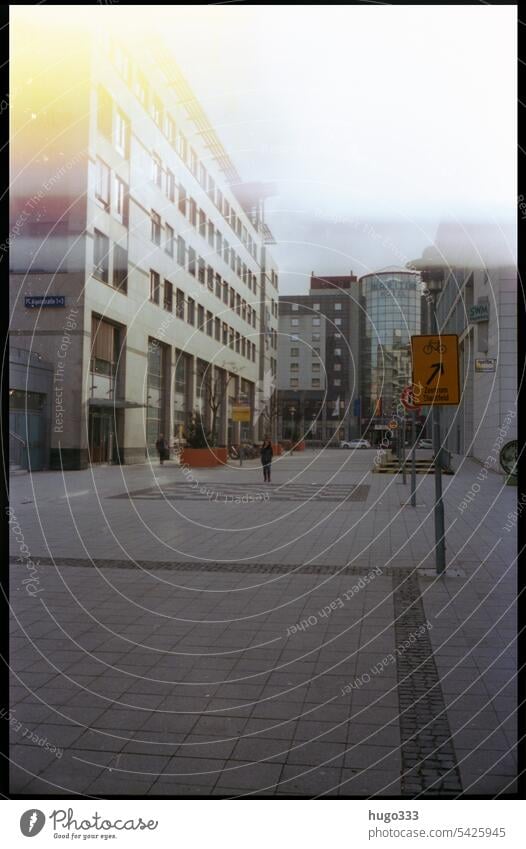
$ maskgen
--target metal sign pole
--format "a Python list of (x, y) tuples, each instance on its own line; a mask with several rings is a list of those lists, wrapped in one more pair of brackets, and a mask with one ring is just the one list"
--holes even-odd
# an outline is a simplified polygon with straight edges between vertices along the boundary
[(437, 405), (433, 405), (432, 409), (433, 423), (433, 446), (435, 457), (435, 505), (434, 509), (435, 523), (435, 533), (436, 567), (437, 574), (444, 574), (446, 566), (444, 506), (442, 492), (441, 440), (440, 419), (440, 409)]
[(401, 458), (402, 462), (402, 466), (403, 484), (407, 484), (406, 475), (406, 452), (405, 448), (406, 436), (406, 431), (405, 412), (404, 414), (401, 436), (402, 450)]
[(412, 442), (411, 459), (411, 506), (416, 507), (416, 411), (411, 412), (411, 444)]

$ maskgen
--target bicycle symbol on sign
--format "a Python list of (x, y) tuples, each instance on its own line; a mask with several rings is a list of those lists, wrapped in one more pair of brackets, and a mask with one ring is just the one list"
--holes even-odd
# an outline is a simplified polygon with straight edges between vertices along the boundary
[(433, 340), (433, 341), (424, 346), (423, 349), (424, 354), (432, 354), (433, 352), (442, 353), (446, 353), (446, 346), (440, 343), (439, 340)]

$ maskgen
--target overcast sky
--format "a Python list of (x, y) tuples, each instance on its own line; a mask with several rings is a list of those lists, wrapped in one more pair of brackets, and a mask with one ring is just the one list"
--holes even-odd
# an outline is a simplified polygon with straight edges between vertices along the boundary
[[(515, 132), (516, 86), (516, 6), (397, 6), (374, 4), (351, 6), (238, 6), (232, 3), (203, 6), (134, 6), (103, 4), (86, 7), (39, 7), (44, 19), (53, 9), (59, 20), (86, 15), (97, 28), (110, 17), (122, 34), (129, 27), (144, 33), (152, 26), (167, 42), (244, 180), (271, 182), (276, 194), (267, 201), (267, 220), (278, 242), (273, 250), (281, 269), (281, 287), (284, 292), (302, 292), (312, 269), (317, 273), (363, 273), (392, 264), (404, 265), (433, 240), (439, 220), (512, 222), (516, 215)], [(38, 7), (25, 7), (33, 15)]]
[(512, 7), (470, 6), (399, 7), (374, 5), (354, 6), (250, 7), (224, 6), (174, 7), (170, 15), (170, 40), (178, 60), (244, 179), (270, 181), (277, 193), (268, 203), (268, 221), (279, 244), (273, 249), (282, 267), (282, 289), (301, 292), (312, 269), (319, 273), (361, 273), (390, 264), (405, 264), (433, 240), (438, 222), (444, 218), (506, 221), (515, 218), (516, 9)]

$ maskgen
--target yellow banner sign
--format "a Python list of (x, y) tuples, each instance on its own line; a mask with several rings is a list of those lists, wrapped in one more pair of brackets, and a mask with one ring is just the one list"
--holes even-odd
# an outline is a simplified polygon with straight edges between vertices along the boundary
[(416, 403), (424, 406), (443, 405), (456, 405), (460, 403), (459, 359), (458, 348), (458, 336), (453, 333), (443, 335), (424, 335), (411, 337), (412, 353), (412, 363), (413, 397)]
[(232, 420), (235, 422), (251, 422), (251, 408), (248, 406), (232, 406)]

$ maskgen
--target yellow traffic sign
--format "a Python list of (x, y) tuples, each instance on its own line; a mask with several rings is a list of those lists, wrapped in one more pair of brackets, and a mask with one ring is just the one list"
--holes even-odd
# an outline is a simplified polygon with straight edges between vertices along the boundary
[(458, 350), (458, 336), (454, 334), (424, 335), (411, 337), (412, 353), (412, 364), (413, 396), (416, 402), (424, 406), (443, 405), (456, 405), (460, 403), (459, 359)]
[(251, 410), (250, 406), (239, 405), (232, 407), (232, 421), (239, 422), (251, 422)]

